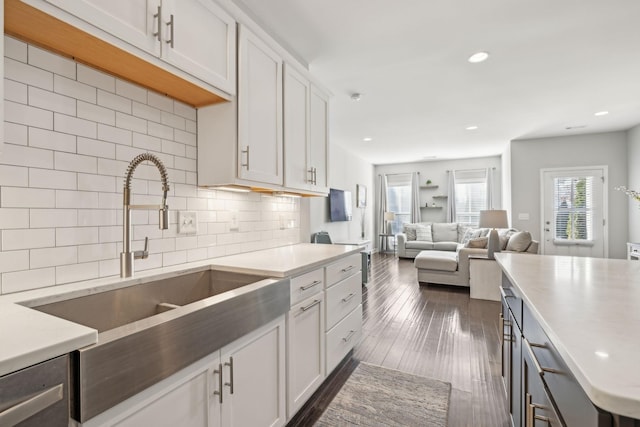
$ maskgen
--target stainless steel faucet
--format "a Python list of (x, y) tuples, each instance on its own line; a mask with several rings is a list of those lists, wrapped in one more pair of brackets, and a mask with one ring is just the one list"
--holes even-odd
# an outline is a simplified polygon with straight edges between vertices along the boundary
[[(149, 153), (144, 153), (135, 157), (130, 163), (127, 169), (126, 174), (123, 193), (123, 251), (120, 256), (120, 276), (123, 278), (132, 277), (134, 272), (134, 259), (144, 259), (148, 258), (148, 237), (145, 237), (145, 243), (144, 250), (131, 252), (131, 210), (159, 210), (159, 227), (161, 230), (169, 227), (167, 196), (169, 189), (167, 170), (161, 161), (155, 156)], [(149, 161), (155, 164), (160, 173), (162, 181), (163, 196), (161, 205), (130, 205), (130, 186), (133, 173), (137, 166), (144, 161)]]

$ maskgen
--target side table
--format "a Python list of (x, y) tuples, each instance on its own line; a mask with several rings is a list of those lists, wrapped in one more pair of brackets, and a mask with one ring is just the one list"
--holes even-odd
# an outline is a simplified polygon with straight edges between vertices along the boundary
[(640, 243), (634, 243), (628, 242), (627, 245), (627, 259), (630, 260), (640, 260)]
[(395, 255), (396, 246), (395, 243), (395, 235), (393, 234), (388, 234), (383, 233), (379, 234), (380, 239), (380, 243), (379, 250), (381, 253), (384, 252), (386, 253), (390, 252), (389, 245), (389, 239), (392, 239), (393, 251), (394, 257)]
[(470, 297), (474, 299), (482, 299), (496, 301), (500, 301), (500, 290), (502, 274), (501, 269), (497, 262), (493, 259), (481, 256), (469, 256), (470, 280)]

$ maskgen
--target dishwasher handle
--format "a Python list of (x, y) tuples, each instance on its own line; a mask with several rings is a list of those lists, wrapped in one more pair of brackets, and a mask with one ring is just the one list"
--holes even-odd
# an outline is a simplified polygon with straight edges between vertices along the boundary
[(21, 422), (42, 411), (48, 407), (63, 399), (64, 393), (64, 389), (63, 384), (58, 384), (19, 403), (1, 412), (0, 413), (0, 425), (5, 426), (12, 426)]

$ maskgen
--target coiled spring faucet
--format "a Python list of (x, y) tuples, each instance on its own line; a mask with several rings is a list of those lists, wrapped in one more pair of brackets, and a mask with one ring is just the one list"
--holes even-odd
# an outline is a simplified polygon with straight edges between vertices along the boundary
[[(144, 250), (131, 252), (131, 210), (159, 210), (159, 226), (160, 230), (169, 228), (167, 197), (169, 189), (167, 170), (159, 158), (149, 153), (144, 153), (135, 157), (130, 163), (127, 169), (126, 174), (123, 193), (123, 251), (120, 257), (120, 276), (123, 278), (132, 277), (134, 272), (134, 259), (144, 259), (148, 258), (148, 237), (145, 237), (145, 243)], [(163, 196), (161, 205), (130, 205), (130, 188), (132, 176), (135, 168), (145, 161), (150, 161), (157, 167), (161, 175)]]

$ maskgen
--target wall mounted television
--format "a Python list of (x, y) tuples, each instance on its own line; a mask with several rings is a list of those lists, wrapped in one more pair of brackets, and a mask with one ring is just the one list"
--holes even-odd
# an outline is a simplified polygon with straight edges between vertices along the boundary
[(330, 219), (332, 222), (341, 221), (352, 221), (352, 211), (351, 192), (349, 191), (330, 188), (329, 199)]

